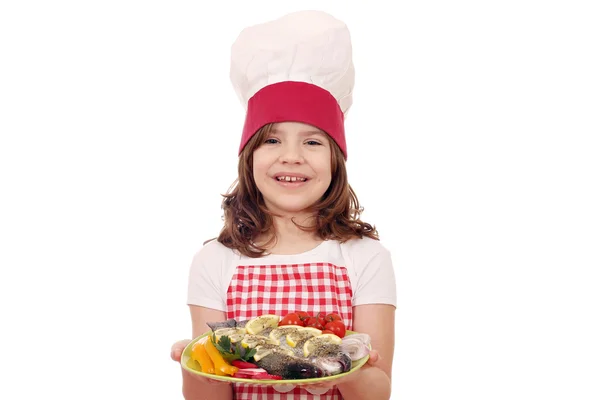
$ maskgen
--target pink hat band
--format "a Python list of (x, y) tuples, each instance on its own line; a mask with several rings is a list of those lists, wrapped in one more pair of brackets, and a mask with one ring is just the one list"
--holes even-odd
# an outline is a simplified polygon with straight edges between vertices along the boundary
[(289, 121), (300, 122), (314, 126), (324, 131), (338, 144), (346, 159), (347, 154), (344, 125), (344, 115), (338, 103), (329, 91), (310, 83), (291, 81), (284, 81), (263, 87), (249, 99), (239, 152), (240, 153), (254, 134), (265, 124)]

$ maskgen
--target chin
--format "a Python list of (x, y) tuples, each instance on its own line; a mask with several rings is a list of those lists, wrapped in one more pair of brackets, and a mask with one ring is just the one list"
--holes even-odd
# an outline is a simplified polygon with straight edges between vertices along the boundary
[(288, 203), (284, 204), (278, 203), (280, 204), (273, 204), (273, 208), (275, 209), (277, 213), (284, 213), (290, 215), (298, 214), (302, 214), (306, 212), (306, 210), (314, 203), (304, 203), (300, 204), (296, 203), (294, 204)]

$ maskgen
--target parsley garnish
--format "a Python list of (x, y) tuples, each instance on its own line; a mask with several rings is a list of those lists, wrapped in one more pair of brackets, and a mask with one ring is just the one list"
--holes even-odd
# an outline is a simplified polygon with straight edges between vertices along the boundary
[(238, 360), (249, 361), (253, 357), (256, 352), (256, 348), (248, 349), (242, 346), (241, 346), (240, 342), (233, 344), (228, 336), (224, 335), (217, 341), (216, 336), (213, 332), (212, 339), (215, 346), (223, 356), (226, 361), (230, 362), (234, 360)]

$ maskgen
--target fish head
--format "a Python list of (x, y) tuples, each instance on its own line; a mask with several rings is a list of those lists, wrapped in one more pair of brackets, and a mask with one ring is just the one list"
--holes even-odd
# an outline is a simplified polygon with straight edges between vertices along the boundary
[(286, 379), (302, 379), (317, 378), (321, 377), (326, 376), (326, 372), (316, 364), (309, 362), (296, 361), (288, 364), (286, 374), (289, 377)]
[(324, 372), (326, 377), (327, 376), (335, 375), (346, 372), (350, 370), (352, 366), (352, 361), (349, 355), (341, 352), (336, 354), (323, 357), (315, 357), (311, 359), (311, 362)]

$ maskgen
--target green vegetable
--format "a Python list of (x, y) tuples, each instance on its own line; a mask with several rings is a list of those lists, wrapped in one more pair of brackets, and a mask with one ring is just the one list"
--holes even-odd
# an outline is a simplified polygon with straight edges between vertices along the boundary
[(238, 342), (234, 344), (231, 341), (229, 337), (225, 335), (221, 336), (217, 343), (215, 334), (213, 332), (213, 343), (215, 343), (215, 346), (223, 356), (224, 359), (230, 363), (235, 360), (249, 361), (253, 357), (256, 352), (256, 348), (249, 349), (244, 347)]

